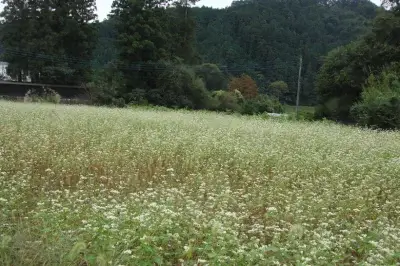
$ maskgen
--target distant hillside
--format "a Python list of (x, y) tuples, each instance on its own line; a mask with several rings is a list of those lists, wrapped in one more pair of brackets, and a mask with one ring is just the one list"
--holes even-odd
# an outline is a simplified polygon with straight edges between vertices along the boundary
[[(192, 8), (189, 14), (193, 16), (197, 24), (196, 34), (197, 38), (196, 47), (201, 61), (218, 64), (222, 69), (230, 74), (235, 75), (246, 72), (253, 76), (257, 81), (261, 91), (266, 92), (268, 84), (277, 80), (283, 80), (287, 82), (290, 89), (285, 98), (288, 103), (294, 103), (297, 83), (299, 54), (303, 50), (304, 60), (302, 104), (311, 104), (315, 102), (314, 83), (316, 72), (320, 65), (322, 56), (335, 47), (348, 43), (357, 38), (368, 31), (372, 20), (376, 15), (379, 7), (367, 0), (262, 0), (233, 1), (231, 7), (225, 9), (201, 8)], [(100, 37), (95, 56), (95, 65), (103, 65), (117, 56), (113, 43), (115, 32), (111, 21), (106, 21), (100, 24)]]
[(301, 45), (304, 45), (303, 98), (312, 103), (315, 98), (313, 91), (313, 85), (316, 72), (319, 66), (319, 59), (333, 48), (350, 42), (368, 30), (372, 19), (376, 16), (378, 6), (366, 0), (343, 0), (339, 1), (313, 0), (292, 0), (286, 1), (274, 0), (235, 1), (230, 8), (220, 10), (209, 8), (193, 8), (193, 14), (196, 18), (197, 26), (197, 48), (199, 53), (204, 61), (226, 65), (228, 69), (239, 72), (251, 71), (251, 69), (259, 70), (258, 81), (265, 86), (276, 80), (285, 80), (289, 85), (291, 90), (287, 96), (288, 100), (293, 102), (298, 73), (298, 59)]

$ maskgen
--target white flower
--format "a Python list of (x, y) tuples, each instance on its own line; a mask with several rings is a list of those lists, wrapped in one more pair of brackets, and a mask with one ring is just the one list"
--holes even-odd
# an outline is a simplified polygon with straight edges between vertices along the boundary
[(126, 250), (122, 252), (122, 254), (129, 255), (133, 254), (132, 253), (132, 250)]
[(110, 192), (110, 193), (115, 194), (120, 194), (120, 192), (116, 190), (112, 189)]

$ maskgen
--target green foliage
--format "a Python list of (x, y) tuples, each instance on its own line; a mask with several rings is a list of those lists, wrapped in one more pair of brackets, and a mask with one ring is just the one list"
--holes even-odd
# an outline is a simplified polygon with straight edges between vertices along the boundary
[(95, 0), (61, 1), (14, 1), (4, 0), (5, 7), (1, 15), (3, 22), (0, 39), (4, 52), (2, 60), (9, 63), (8, 74), (19, 81), (24, 81), (29, 74), (33, 82), (71, 84), (80, 84), (88, 79), (90, 74), (90, 62), (96, 38), (95, 24), (93, 23), (96, 18), (95, 11)]
[(101, 69), (109, 63), (115, 61), (118, 57), (118, 51), (116, 43), (117, 33), (116, 23), (114, 18), (112, 18), (103, 21), (103, 22), (97, 24), (98, 36), (97, 43), (96, 41), (96, 46), (93, 52), (92, 67), (96, 69)]
[(207, 109), (210, 105), (211, 98), (202, 80), (196, 76), (192, 68), (182, 65), (176, 65), (169, 63), (162, 64), (162, 69), (165, 69), (157, 78), (155, 89), (148, 90), (148, 97), (149, 103), (156, 105), (160, 105), (168, 107), (186, 108), (195, 109)]
[(269, 91), (270, 94), (279, 99), (280, 99), (281, 95), (287, 92), (288, 92), (288, 86), (286, 82), (282, 81), (274, 81), (276, 82), (272, 82), (268, 87)]
[(92, 102), (92, 103), (100, 105), (116, 106), (121, 107), (125, 106), (125, 100), (123, 99), (123, 95), (119, 94), (120, 89), (123, 85), (123, 80), (121, 74), (118, 70), (114, 64), (110, 63), (104, 68), (100, 70), (95, 72), (93, 76), (93, 81), (86, 85), (87, 91)]
[[(288, 91), (280, 96), (280, 100), (294, 104), (296, 96), (299, 48), (303, 47), (304, 65), (301, 96), (303, 104), (315, 104), (317, 99), (314, 87), (315, 76), (320, 66), (320, 57), (337, 46), (344, 45), (368, 31), (372, 20), (377, 13), (378, 7), (367, 0), (357, 1), (348, 0), (338, 1), (314, 0), (296, 1), (262, 0), (253, 1), (247, 0), (234, 2), (231, 7), (223, 10), (203, 7), (204, 8), (191, 7), (183, 1), (147, 1), (141, 0), (133, 2), (126, 0), (114, 1), (114, 16), (100, 27), (100, 38), (95, 57), (100, 66), (114, 57), (117, 50), (127, 77), (132, 81), (139, 81), (148, 74), (134, 73), (132, 64), (143, 63), (150, 59), (156, 62), (161, 58), (167, 60), (181, 59), (184, 64), (213, 63), (200, 66), (196, 72), (204, 81), (208, 90), (219, 90), (227, 88), (224, 80), (229, 76), (237, 76), (242, 73), (247, 73), (256, 81), (261, 93), (268, 93), (267, 84), (283, 79), (288, 85)], [(145, 82), (127, 82), (128, 92), (135, 88), (147, 89), (153, 86)], [(112, 44), (112, 39), (118, 39), (116, 48)], [(164, 9), (159, 6), (170, 4), (170, 8)], [(217, 66), (227, 75), (224, 79)]]
[(390, 129), (400, 129), (400, 86), (399, 71), (394, 71), (392, 68), (384, 71), (377, 77), (371, 75), (368, 79), (365, 88), (361, 95), (361, 101), (355, 104), (352, 109), (352, 113), (358, 123), (363, 126), (368, 126), (373, 128)]
[(208, 63), (206, 63), (195, 67), (195, 69), (196, 75), (203, 79), (204, 82), (207, 89), (211, 91), (219, 90), (223, 90), (227, 88), (227, 79), (226, 77), (218, 67), (217, 65)]
[(241, 107), (239, 103), (240, 97), (238, 93), (219, 90), (220, 91), (216, 91), (212, 92), (212, 96), (215, 101), (215, 108), (217, 111), (230, 112), (239, 112), (241, 111)]
[[(196, 77), (194, 71), (182, 65), (195, 61), (195, 52), (192, 46), (194, 30), (189, 13), (189, 6), (179, 1), (161, 0), (140, 0), (136, 1), (122, 0), (114, 0), (111, 20), (116, 29), (116, 33), (118, 57), (118, 68), (122, 75), (123, 81), (117, 92), (129, 103), (160, 105), (169, 107), (202, 109), (207, 108), (210, 97), (201, 79)], [(165, 5), (173, 4), (175, 9), (166, 9)]]
[(362, 89), (362, 85), (366, 77), (366, 71), (364, 63), (367, 59), (370, 52), (369, 48), (365, 42), (360, 41), (358, 42), (354, 42), (348, 45), (340, 47), (330, 52), (325, 58), (324, 63), (319, 72), (316, 81), (317, 90), (321, 104), (318, 108), (317, 113), (323, 117), (329, 117), (336, 120), (348, 119), (350, 109), (353, 103), (357, 100)]
[[(263, 86), (278, 80), (283, 80), (288, 84), (289, 90), (282, 98), (288, 103), (294, 104), (296, 97), (298, 70), (298, 57), (300, 53), (300, 48), (304, 47), (304, 62), (301, 98), (304, 104), (313, 104), (317, 101), (314, 86), (315, 77), (320, 65), (320, 57), (334, 48), (348, 43), (369, 30), (371, 19), (375, 17), (378, 7), (369, 1), (365, 0), (359, 1), (348, 0), (338, 1), (314, 0), (292, 1), (270, 0), (246, 0), (234, 2), (231, 7), (221, 10), (203, 7), (192, 9), (197, 23), (197, 47), (203, 61), (215, 63), (225, 68), (231, 75), (236, 76), (241, 73), (249, 73), (257, 81), (261, 92), (265, 93)], [(259, 81), (256, 76), (263, 76)]]
[(316, 80), (317, 91), (319, 95), (320, 105), (317, 110), (317, 117), (320, 118), (324, 117), (341, 121), (351, 121), (350, 110), (354, 103), (360, 99), (364, 84), (370, 74), (377, 74), (381, 72), (383, 68), (391, 63), (400, 61), (400, 39), (398, 34), (400, 27), (400, 18), (390, 13), (383, 13), (375, 19), (371, 32), (358, 41), (331, 51), (325, 59)]
[(168, 41), (168, 32), (164, 31), (162, 20), (165, 16), (165, 9), (158, 5), (158, 1), (151, 0), (151, 1), (140, 0), (136, 1), (122, 0), (117, 0), (113, 2), (112, 17), (115, 21), (117, 31), (118, 67), (122, 74), (124, 79), (124, 88), (121, 88), (120, 94), (130, 93), (132, 90), (139, 89), (147, 90), (154, 87), (154, 76), (155, 66), (153, 63), (164, 59), (168, 59), (167, 47)]
[(267, 113), (282, 113), (283, 111), (283, 106), (280, 104), (278, 100), (274, 98), (270, 98), (269, 96), (265, 95), (258, 95), (257, 97), (253, 99), (247, 100), (243, 103), (242, 113), (248, 115)]

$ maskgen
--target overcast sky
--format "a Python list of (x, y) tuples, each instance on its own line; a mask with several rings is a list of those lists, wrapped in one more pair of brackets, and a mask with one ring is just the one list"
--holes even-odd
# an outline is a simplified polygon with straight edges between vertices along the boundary
[[(113, 1), (114, 0), (96, 0), (97, 2), (97, 6), (99, 18), (99, 20), (102, 20), (107, 17), (107, 16), (111, 9), (111, 5)], [(232, 0), (200, 0), (200, 2), (196, 5), (200, 6), (204, 5), (205, 6), (211, 6), (219, 8), (223, 8), (228, 6), (231, 4)]]
[[(111, 5), (113, 1), (114, 0), (96, 0), (97, 2), (97, 6), (99, 18), (99, 20), (102, 20), (107, 17), (107, 16), (111, 9)], [(210, 6), (218, 8), (223, 8), (228, 6), (231, 4), (232, 0), (200, 0), (200, 2), (196, 5), (201, 6)], [(380, 5), (381, 1), (382, 0), (370, 0), (373, 2), (377, 4), (378, 5)], [(3, 4), (0, 4), (0, 9), (2, 9)]]

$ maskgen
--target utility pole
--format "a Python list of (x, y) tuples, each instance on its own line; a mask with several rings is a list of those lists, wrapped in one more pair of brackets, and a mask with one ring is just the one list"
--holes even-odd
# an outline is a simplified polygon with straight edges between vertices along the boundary
[(302, 66), (303, 60), (303, 56), (301, 53), (300, 58), (299, 72), (298, 81), (297, 95), (296, 104), (296, 118), (298, 118), (299, 105), (300, 97), (301, 80)]

